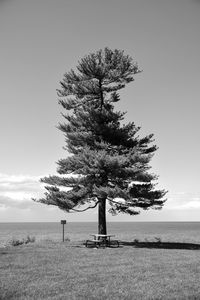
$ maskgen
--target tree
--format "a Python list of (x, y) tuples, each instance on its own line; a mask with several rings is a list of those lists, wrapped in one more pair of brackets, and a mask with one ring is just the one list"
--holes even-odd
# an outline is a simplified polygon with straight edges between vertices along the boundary
[[(98, 205), (98, 232), (106, 235), (106, 204), (109, 203), (109, 212), (113, 214), (122, 213), (133, 215), (139, 214), (139, 209), (146, 210), (150, 208), (161, 209), (165, 201), (163, 198), (166, 192), (155, 188), (157, 176), (149, 172), (149, 163), (157, 147), (153, 144), (153, 134), (140, 138), (138, 134), (139, 128), (133, 122), (122, 124), (125, 113), (114, 111), (114, 104), (121, 100), (118, 91), (134, 80), (133, 75), (140, 72), (137, 64), (133, 62), (132, 58), (120, 50), (112, 50), (107, 48), (88, 55), (79, 61), (76, 72), (72, 70), (65, 74), (58, 91), (59, 103), (64, 109), (63, 117), (66, 121), (58, 127), (64, 133), (66, 140), (66, 149), (70, 155), (58, 161), (58, 175), (46, 177), (40, 180), (47, 185), (45, 197), (36, 201), (49, 205), (54, 205), (67, 212), (79, 212), (94, 208)], [(62, 187), (70, 187), (68, 191), (62, 189)]]

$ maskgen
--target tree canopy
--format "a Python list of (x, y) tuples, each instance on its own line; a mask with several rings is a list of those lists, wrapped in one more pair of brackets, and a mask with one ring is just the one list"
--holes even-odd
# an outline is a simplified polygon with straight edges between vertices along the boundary
[[(62, 87), (58, 90), (59, 102), (64, 111), (62, 114), (65, 121), (59, 125), (59, 129), (64, 133), (67, 156), (57, 162), (58, 166), (57, 172), (61, 175), (49, 176), (41, 179), (42, 183), (47, 183), (45, 197), (36, 201), (49, 205), (54, 205), (67, 212), (84, 211), (99, 206), (99, 233), (106, 233), (106, 203), (109, 202), (109, 212), (113, 214), (124, 213), (131, 215), (139, 214), (140, 209), (159, 209), (163, 207), (166, 190), (155, 190), (157, 176), (149, 172), (149, 163), (158, 146), (154, 145), (153, 133), (141, 138), (138, 134), (139, 128), (132, 121), (124, 125), (125, 112), (115, 111), (115, 103), (120, 101), (119, 91), (134, 80), (134, 75), (140, 72), (138, 66), (129, 55), (124, 55), (124, 51), (105, 48), (82, 58), (78, 63), (76, 69), (64, 74), (64, 78), (60, 83)], [(62, 190), (67, 186), (70, 190)]]

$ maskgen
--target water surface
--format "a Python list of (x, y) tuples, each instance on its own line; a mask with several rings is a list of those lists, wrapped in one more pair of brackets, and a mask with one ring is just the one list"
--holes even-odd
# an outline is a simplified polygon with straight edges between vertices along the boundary
[[(107, 225), (107, 230), (109, 234), (114, 234), (118, 240), (131, 241), (135, 239), (152, 241), (156, 238), (161, 238), (162, 241), (179, 242), (187, 242), (200, 243), (200, 222), (109, 222)], [(58, 222), (52, 223), (0, 223), (0, 242), (1, 244), (10, 239), (17, 238), (24, 238), (28, 235), (35, 237), (37, 241), (46, 239), (57, 240), (57, 241), (62, 240), (62, 225)], [(72, 241), (85, 240), (90, 238), (90, 234), (97, 233), (97, 223), (93, 222), (73, 222), (65, 224), (65, 238), (68, 238)]]

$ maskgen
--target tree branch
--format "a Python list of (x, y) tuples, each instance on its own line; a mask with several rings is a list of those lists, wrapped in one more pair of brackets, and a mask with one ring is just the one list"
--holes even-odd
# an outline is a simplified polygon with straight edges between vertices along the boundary
[(92, 209), (96, 207), (99, 202), (100, 201), (97, 201), (94, 206), (90, 206), (82, 210), (78, 210), (73, 208), (70, 209), (76, 212), (83, 212), (89, 209)]
[(100, 79), (99, 81), (100, 95), (101, 100), (101, 104), (100, 111), (102, 111), (102, 108), (104, 104), (104, 100), (102, 88), (102, 83)]
[(110, 202), (120, 205), (127, 207), (131, 206), (125, 203), (120, 203), (116, 201), (109, 199), (108, 199)]

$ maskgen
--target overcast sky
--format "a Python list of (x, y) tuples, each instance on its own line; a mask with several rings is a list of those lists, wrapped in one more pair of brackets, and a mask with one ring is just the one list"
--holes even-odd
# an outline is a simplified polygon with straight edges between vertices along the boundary
[(97, 221), (97, 210), (82, 214), (66, 214), (58, 209), (35, 203), (30, 198), (42, 196), (44, 190), (38, 181), (41, 176), (56, 173), (56, 161), (68, 155), (62, 148), (64, 144), (64, 137), (56, 127), (61, 118), (56, 92), (64, 73), (75, 67), (78, 60), (88, 53), (106, 47), (122, 49), (136, 60), (143, 72), (135, 76), (135, 81), (127, 86), (121, 93), (121, 101), (116, 108), (127, 112), (126, 121), (133, 121), (141, 128), (141, 135), (155, 133), (155, 142), (159, 148), (152, 161), (152, 172), (159, 175), (159, 187), (168, 190), (168, 200), (162, 211), (154, 211), (142, 212), (139, 216), (129, 217), (125, 215), (117, 217), (108, 216), (108, 221), (200, 221), (200, 190), (199, 179), (200, 162), (199, 158), (200, 148), (200, 139), (199, 135), (200, 121), (199, 115), (200, 75), (200, 1), (196, 0), (99, 0), (0, 0), (0, 135), (1, 139), (0, 154), (0, 222), (25, 221), (57, 221), (64, 217), (70, 221)]

